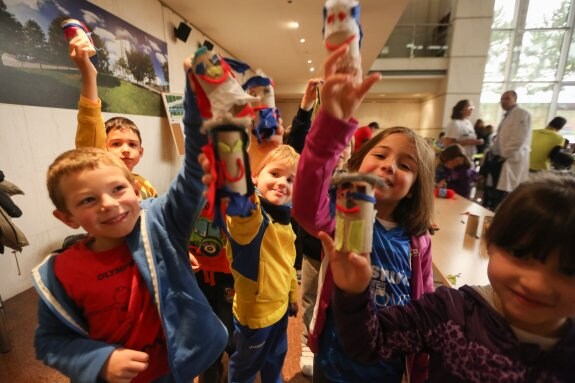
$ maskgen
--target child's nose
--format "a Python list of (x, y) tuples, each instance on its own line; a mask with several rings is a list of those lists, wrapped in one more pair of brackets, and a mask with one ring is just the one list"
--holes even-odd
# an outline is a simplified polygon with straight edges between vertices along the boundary
[(117, 200), (113, 197), (108, 194), (104, 194), (101, 199), (101, 206), (103, 209), (115, 206), (118, 204)]

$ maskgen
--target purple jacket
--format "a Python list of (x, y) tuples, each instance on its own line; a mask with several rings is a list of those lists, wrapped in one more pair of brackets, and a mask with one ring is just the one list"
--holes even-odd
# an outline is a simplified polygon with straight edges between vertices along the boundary
[(442, 287), (432, 294), (427, 294), (418, 301), (413, 301), (404, 306), (394, 306), (376, 311), (371, 301), (369, 290), (360, 295), (349, 295), (338, 289), (334, 292), (333, 307), (337, 330), (345, 350), (355, 359), (366, 362), (413, 352), (426, 352), (430, 353), (429, 382), (575, 382), (575, 327), (571, 321), (565, 335), (551, 350), (543, 351), (536, 344), (520, 342), (507, 322), (475, 289), (469, 286), (464, 286), (458, 290)]
[[(330, 214), (328, 193), (331, 177), (341, 153), (344, 149), (357, 127), (356, 121), (345, 122), (334, 118), (320, 109), (307, 138), (305, 146), (300, 159), (294, 185), (292, 215), (301, 226), (309, 233), (315, 235), (320, 231), (330, 233), (334, 231), (335, 223)], [(431, 253), (431, 243), (429, 234), (416, 237), (412, 237), (412, 261), (411, 299), (417, 299), (427, 292), (434, 292)], [(322, 331), (325, 320), (325, 313), (331, 302), (333, 283), (331, 273), (328, 267), (324, 275), (320, 275), (320, 293), (317, 300), (311, 327), (308, 333), (308, 346), (315, 352), (317, 351), (318, 339)], [(425, 362), (426, 357), (418, 358), (416, 364), (411, 357), (408, 362), (409, 371), (412, 383), (422, 382), (426, 373)]]

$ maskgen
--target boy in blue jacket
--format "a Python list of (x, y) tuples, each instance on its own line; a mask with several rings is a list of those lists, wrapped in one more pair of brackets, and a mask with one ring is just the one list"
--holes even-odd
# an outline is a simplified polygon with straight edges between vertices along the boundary
[(198, 132), (202, 122), (194, 96), (188, 84), (186, 91), (184, 124), (186, 153), (181, 170), (166, 194), (154, 199), (140, 200), (139, 190), (133, 176), (120, 159), (105, 151), (91, 148), (71, 150), (59, 156), (49, 168), (47, 184), (50, 196), (56, 208), (54, 216), (72, 228), (82, 227), (90, 236), (59, 254), (53, 254), (33, 270), (34, 284), (41, 298), (39, 305), (39, 325), (35, 337), (36, 357), (78, 382), (114, 381), (121, 379), (134, 382), (173, 381), (187, 383), (213, 363), (227, 344), (227, 331), (215, 315), (199, 289), (189, 262), (188, 253), (189, 234), (200, 207), (203, 186), (200, 181), (202, 172), (196, 157), (207, 139)]

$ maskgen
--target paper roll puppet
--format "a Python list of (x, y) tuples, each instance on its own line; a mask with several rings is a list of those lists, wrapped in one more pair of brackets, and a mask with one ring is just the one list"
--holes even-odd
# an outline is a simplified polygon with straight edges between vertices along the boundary
[(91, 33), (87, 27), (83, 23), (78, 20), (74, 19), (66, 19), (61, 22), (61, 26), (64, 32), (65, 37), (69, 41), (76, 36), (80, 36), (86, 43), (88, 50), (88, 54), (94, 66), (97, 62), (97, 54), (93, 40), (91, 37)]
[(259, 101), (259, 99), (250, 95), (241, 87), (229, 65), (218, 53), (203, 46), (196, 51), (192, 60), (192, 68), (193, 78), (198, 105), (202, 117), (206, 119), (218, 119), (228, 115), (235, 116), (247, 116), (253, 113), (249, 104), (255, 102)]
[(242, 86), (249, 94), (260, 99), (250, 104), (255, 113), (255, 120), (252, 132), (256, 137), (259, 143), (270, 138), (272, 136), (277, 133), (280, 115), (275, 103), (274, 85), (272, 80), (260, 71), (256, 71), (256, 75), (248, 79)]
[(363, 35), (362, 29), (359, 21), (360, 11), (359, 1), (355, 0), (327, 0), (324, 5), (323, 14), (324, 23), (323, 32), (323, 36), (326, 49), (330, 53), (334, 50), (345, 44), (349, 44), (349, 50), (346, 56), (341, 59), (336, 70), (339, 73), (346, 73), (352, 75), (357, 83), (361, 82), (362, 76), (360, 49)]
[(376, 201), (374, 196), (375, 188), (383, 188), (387, 186), (379, 177), (368, 174), (350, 173), (340, 173), (332, 178), (331, 184), (334, 188), (332, 194), (332, 204), (335, 199), (335, 240), (336, 250), (344, 252), (367, 253), (371, 253), (372, 248), (373, 226), (376, 215), (376, 211), (374, 207)]

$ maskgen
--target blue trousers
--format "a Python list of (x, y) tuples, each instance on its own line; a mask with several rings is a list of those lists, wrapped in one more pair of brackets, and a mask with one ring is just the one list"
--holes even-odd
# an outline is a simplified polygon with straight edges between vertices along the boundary
[(280, 320), (271, 326), (259, 329), (251, 329), (246, 326), (240, 324), (234, 316), (234, 336), (235, 351), (230, 358), (228, 368), (228, 383), (250, 383), (254, 382), (258, 372), (260, 371), (261, 383), (283, 383), (281, 372), (287, 351), (287, 335), (288, 317), (287, 312)]

